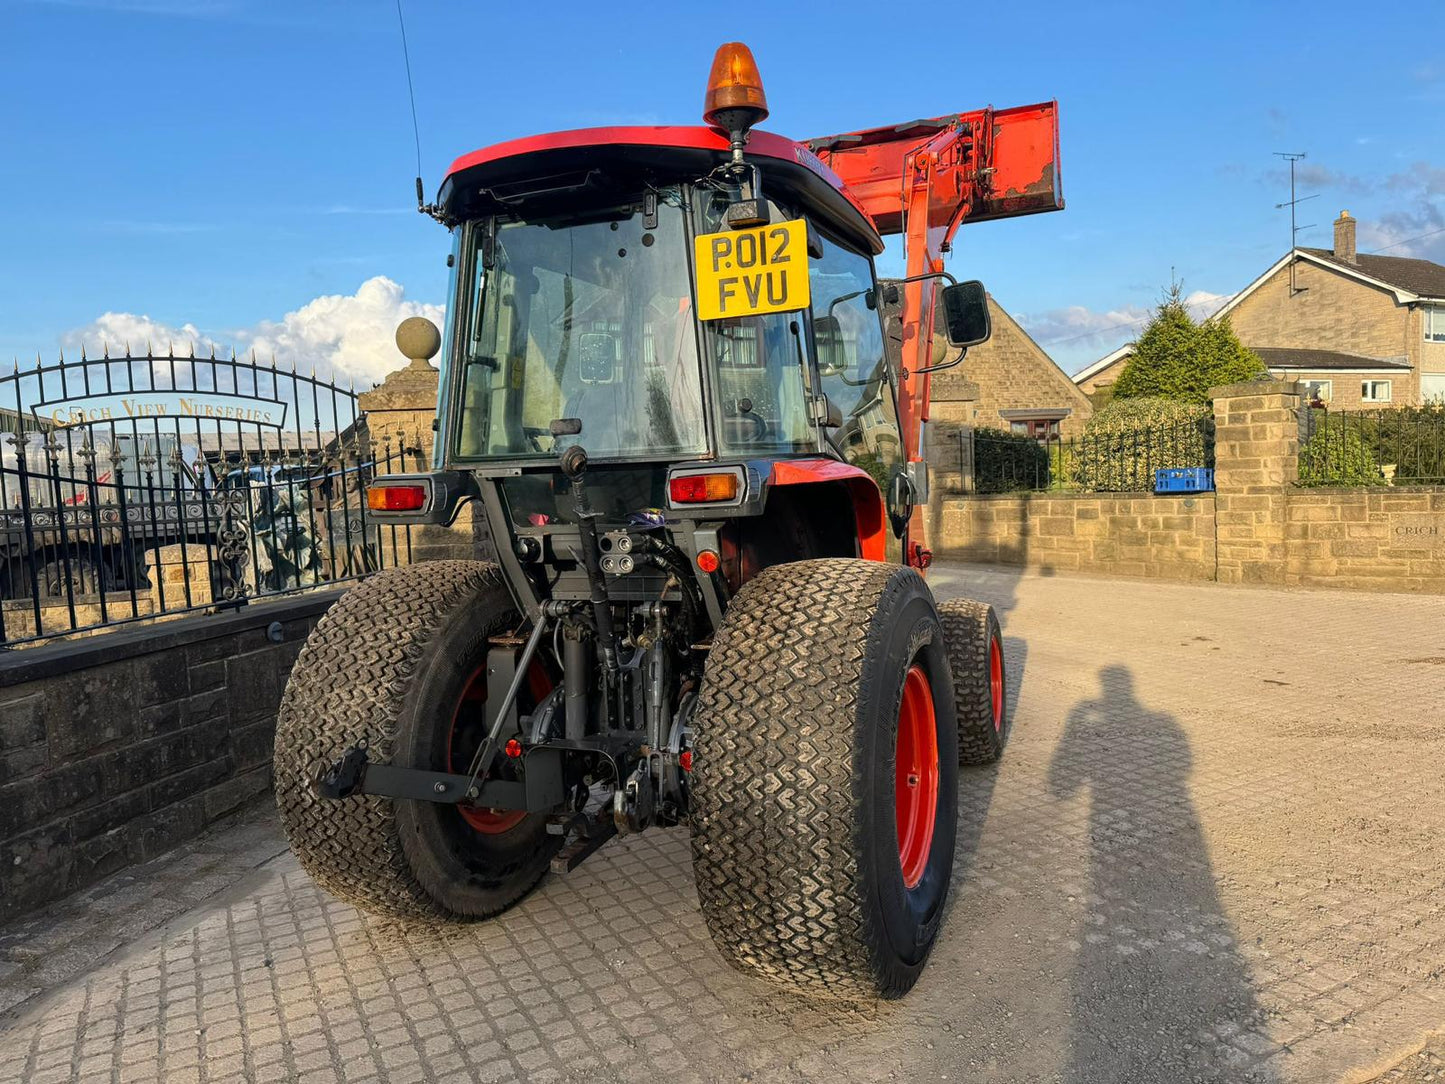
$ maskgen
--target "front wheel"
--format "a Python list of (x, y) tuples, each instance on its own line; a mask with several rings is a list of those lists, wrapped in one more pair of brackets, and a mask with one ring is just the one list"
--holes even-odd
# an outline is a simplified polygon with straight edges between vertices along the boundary
[(956, 834), (957, 755), (952, 686), (942, 632), (929, 588), (912, 568), (839, 558), (772, 566), (751, 580), (732, 601), (710, 652), (693, 721), (693, 858), (702, 910), (717, 947), (735, 966), (803, 992), (851, 998), (900, 997), (916, 983), (939, 930), (949, 890)]

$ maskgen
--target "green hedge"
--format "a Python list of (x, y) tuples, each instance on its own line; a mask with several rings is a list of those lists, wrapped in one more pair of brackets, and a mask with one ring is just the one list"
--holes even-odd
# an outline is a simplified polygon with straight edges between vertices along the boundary
[(1207, 406), (1158, 398), (1117, 399), (1093, 415), (1073, 450), (1068, 477), (1082, 489), (1105, 492), (1152, 491), (1157, 468), (1212, 467), (1212, 442), (1208, 429), (1213, 412)]
[(1433, 405), (1421, 407), (1401, 407), (1370, 411), (1310, 411), (1305, 424), (1300, 455), (1299, 483), (1303, 485), (1366, 485), (1438, 483), (1445, 480), (1445, 406)]
[(1030, 436), (980, 426), (973, 433), (975, 491), (982, 494), (1014, 492), (1049, 488), (1051, 478), (1049, 452), (1037, 439)]

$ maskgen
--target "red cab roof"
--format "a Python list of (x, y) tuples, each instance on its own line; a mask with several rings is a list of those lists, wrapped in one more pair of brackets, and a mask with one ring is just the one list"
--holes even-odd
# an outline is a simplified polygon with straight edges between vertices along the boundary
[[(455, 159), (443, 183), (439, 202), (448, 207), (460, 188), (475, 177), (481, 182), (498, 167), (518, 165), (514, 160), (530, 155), (549, 160), (575, 152), (615, 150), (625, 154), (627, 148), (700, 153), (709, 159), (723, 160), (730, 149), (727, 137), (715, 129), (701, 126), (628, 126), (570, 130), (516, 139), (476, 150)], [(840, 197), (852, 213), (844, 215), (877, 253), (883, 245), (871, 217), (837, 174), (806, 147), (780, 135), (755, 129), (750, 134), (746, 154), (767, 172), (803, 173), (816, 180), (805, 187), (825, 196), (825, 202), (834, 205), (835, 218), (843, 208), (836, 206)]]

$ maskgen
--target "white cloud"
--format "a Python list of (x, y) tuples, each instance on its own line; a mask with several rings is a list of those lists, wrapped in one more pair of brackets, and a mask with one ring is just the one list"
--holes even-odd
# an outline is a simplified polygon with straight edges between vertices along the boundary
[(78, 352), (83, 346), (92, 357), (108, 348), (111, 354), (140, 353), (149, 346), (158, 352), (172, 348), (183, 354), (194, 345), (196, 353), (245, 354), (254, 351), (263, 361), (274, 357), (278, 364), (344, 381), (351, 379), (362, 389), (405, 364), (394, 343), (395, 327), (408, 316), (423, 316), (442, 326), (444, 307), (406, 299), (404, 287), (383, 275), (364, 281), (354, 294), (320, 296), (279, 318), (224, 334), (204, 331), (192, 323), (170, 325), (142, 314), (106, 312), (89, 324), (62, 335), (62, 344), (68, 352)]
[(1067, 343), (1087, 345), (1118, 338), (1122, 334), (1130, 334), (1130, 329), (1144, 325), (1152, 309), (1136, 305), (1127, 305), (1104, 311), (1093, 310), (1081, 304), (1034, 313), (1014, 313), (1019, 322), (1039, 344), (1045, 347)]
[(405, 365), (394, 343), (395, 327), (406, 317), (423, 316), (442, 326), (444, 307), (405, 299), (403, 286), (384, 276), (376, 276), (363, 283), (353, 295), (329, 295), (314, 299), (276, 322), (264, 321), (251, 332), (249, 344), (262, 358), (274, 355), (279, 363), (295, 363), (298, 369), (315, 367), (319, 373), (354, 378), (359, 385), (379, 381), (389, 372)]
[(151, 319), (149, 316), (122, 312), (106, 312), (84, 327), (72, 330), (62, 335), (61, 344), (65, 351), (74, 353), (83, 349), (92, 357), (99, 357), (104, 352), (116, 357), (128, 353), (140, 355), (148, 351), (165, 352), (173, 349), (184, 355), (193, 345), (197, 354), (206, 353), (213, 349), (219, 354), (230, 350), (216, 339), (204, 333), (191, 323), (175, 326)]
[[(1114, 345), (1132, 338), (1146, 325), (1155, 310), (1153, 306), (1127, 304), (1105, 311), (1100, 311), (1077, 305), (1032, 314), (1020, 313), (1013, 314), (1041, 346), (1072, 344), (1075, 348), (1108, 343)], [(1185, 305), (1195, 319), (1204, 319), (1216, 312), (1232, 295), (1196, 290), (1184, 296)]]

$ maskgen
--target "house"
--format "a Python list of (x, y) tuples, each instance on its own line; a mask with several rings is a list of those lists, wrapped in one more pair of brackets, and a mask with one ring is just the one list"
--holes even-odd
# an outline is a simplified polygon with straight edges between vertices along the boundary
[(990, 295), (988, 300), (992, 323), (992, 336), (986, 343), (970, 348), (961, 366), (934, 374), (931, 379), (931, 417), (937, 421), (1007, 430), (1041, 438), (1079, 434), (1094, 410), (1088, 396)]
[[(1228, 316), (1239, 339), (1259, 355), (1274, 376), (1301, 382), (1311, 398), (1349, 408), (1409, 405), (1445, 398), (1445, 266), (1428, 260), (1357, 253), (1355, 220), (1344, 210), (1334, 224), (1334, 249), (1300, 248), (1286, 254), (1218, 311)], [(1074, 375), (1075, 384), (1090, 395), (1116, 380), (1132, 350), (1125, 345)]]

